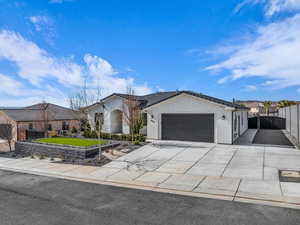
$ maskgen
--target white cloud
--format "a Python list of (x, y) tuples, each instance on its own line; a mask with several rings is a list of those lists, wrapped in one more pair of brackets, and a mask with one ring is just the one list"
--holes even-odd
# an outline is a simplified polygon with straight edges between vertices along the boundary
[(260, 4), (264, 5), (265, 11), (265, 15), (268, 16), (272, 16), (275, 14), (282, 12), (288, 12), (295, 11), (300, 9), (300, 0), (245, 0), (236, 6), (236, 7), (234, 11), (235, 13), (239, 12), (242, 8), (248, 5), (253, 5)]
[(0, 59), (5, 59), (15, 63), (17, 65), (19, 72), (18, 72), (21, 77), (27, 80), (36, 85), (41, 83), (43, 79), (54, 78), (58, 80), (61, 84), (66, 85), (75, 85), (81, 82), (82, 67), (74, 63), (69, 59), (59, 59), (51, 56), (44, 50), (38, 47), (36, 44), (25, 39), (17, 33), (5, 30), (0, 31)]
[(46, 42), (52, 46), (54, 45), (54, 39), (56, 36), (56, 30), (54, 21), (51, 17), (44, 15), (37, 15), (29, 17), (29, 20), (33, 25), (36, 31), (43, 36)]
[(298, 0), (269, 0), (268, 3), (266, 10), (266, 14), (267, 16), (271, 16), (277, 13), (284, 11), (290, 11), (299, 10), (300, 8), (300, 1)]
[[(251, 40), (241, 44), (236, 44), (233, 46), (227, 46), (228, 51), (219, 51), (216, 48), (216, 53), (224, 52), (226, 59), (214, 65), (209, 66), (205, 69), (216, 72), (224, 72), (228, 74), (219, 81), (221, 83), (231, 80), (236, 80), (245, 77), (264, 77), (267, 81), (263, 84), (275, 88), (282, 88), (295, 85), (300, 85), (300, 28), (300, 14), (297, 15), (279, 22), (275, 22), (265, 26), (261, 26), (257, 28), (255, 36)], [(224, 49), (224, 47), (219, 48)]]
[(100, 77), (111, 76), (118, 73), (113, 69), (113, 68), (111, 64), (107, 61), (97, 56), (93, 56), (89, 54), (87, 54), (84, 56), (84, 60), (90, 73), (96, 77)]
[[(13, 102), (18, 102), (23, 105), (28, 102), (35, 100), (48, 100), (52, 102), (66, 102), (66, 96), (71, 92), (78, 89), (83, 83), (84, 78), (88, 76), (88, 85), (94, 89), (99, 85), (103, 97), (114, 92), (118, 92), (125, 93), (128, 86), (132, 86), (135, 90), (136, 94), (149, 94), (152, 90), (147, 84), (137, 85), (133, 77), (122, 77), (118, 71), (107, 61), (100, 57), (87, 54), (83, 56), (84, 64), (75, 63), (73, 57), (65, 58), (59, 58), (52, 56), (46, 51), (42, 49), (34, 43), (26, 39), (19, 34), (11, 31), (3, 30), (0, 33), (0, 60), (6, 60), (12, 62), (17, 66), (17, 76), (14, 80), (11, 76), (0, 74), (1, 85), (0, 88), (0, 98), (1, 104), (8, 103), (8, 99)], [(24, 80), (30, 82), (30, 87), (24, 83)], [(47, 85), (50, 81), (54, 87)], [(6, 97), (2, 97), (5, 93)], [(63, 88), (64, 92), (61, 91)]]
[(41, 31), (45, 26), (48, 27), (48, 28), (53, 26), (53, 21), (49, 18), (51, 17), (43, 16), (32, 16), (30, 17), (29, 18), (30, 22), (34, 25), (36, 30), (39, 31)]
[(165, 89), (160, 87), (160, 86), (157, 85), (156, 88), (159, 92), (165, 92)]
[(7, 75), (1, 74), (0, 75), (1, 84), (0, 89), (0, 96), (4, 97), (0, 99), (0, 106), (24, 106), (44, 101), (52, 102), (57, 104), (66, 105), (66, 101), (67, 97), (66, 94), (61, 91), (60, 90), (49, 85), (45, 85), (41, 88), (31, 88), (27, 87), (23, 84), (15, 79), (12, 78)]
[(49, 3), (56, 4), (60, 4), (64, 2), (68, 2), (73, 1), (75, 0), (49, 0)]
[(150, 93), (152, 90), (146, 84), (140, 85), (135, 85), (133, 78), (124, 78), (118, 77), (119, 73), (115, 70), (109, 62), (97, 56), (93, 56), (89, 54), (84, 55), (84, 60), (86, 64), (87, 69), (87, 73), (92, 77), (91, 81), (95, 88), (97, 85), (101, 90), (104, 96), (110, 94), (114, 92), (118, 92), (125, 93), (128, 86), (132, 86), (137, 94), (141, 95)]
[(15, 80), (10, 77), (7, 76), (3, 74), (0, 74), (0, 79), (1, 83), (0, 88), (0, 93), (14, 96), (18, 96), (20, 93), (19, 91), (22, 86), (22, 83)]
[(246, 91), (256, 91), (257, 90), (257, 86), (253, 85), (246, 85), (245, 87)]

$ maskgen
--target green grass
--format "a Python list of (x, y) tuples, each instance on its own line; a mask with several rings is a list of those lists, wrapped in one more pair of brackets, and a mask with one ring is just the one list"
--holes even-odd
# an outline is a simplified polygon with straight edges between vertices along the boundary
[[(70, 138), (56, 137), (54, 138), (43, 138), (35, 140), (35, 142), (45, 143), (52, 144), (59, 144), (75, 146), (87, 147), (96, 145), (98, 144), (98, 140), (91, 140), (76, 138)], [(103, 144), (108, 143), (105, 141), (101, 140), (100, 143)]]

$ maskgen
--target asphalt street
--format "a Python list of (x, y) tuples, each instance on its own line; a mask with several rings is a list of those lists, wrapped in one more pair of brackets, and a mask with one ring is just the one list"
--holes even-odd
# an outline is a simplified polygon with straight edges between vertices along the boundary
[(166, 225), (170, 224), (179, 225), (270, 225), (296, 225), (300, 224), (300, 210), (226, 201), (202, 198), (189, 197), (171, 194), (160, 193), (95, 184), (74, 181), (5, 171), (0, 170), (0, 225), (7, 225), (91, 225), (95, 224), (108, 225)]

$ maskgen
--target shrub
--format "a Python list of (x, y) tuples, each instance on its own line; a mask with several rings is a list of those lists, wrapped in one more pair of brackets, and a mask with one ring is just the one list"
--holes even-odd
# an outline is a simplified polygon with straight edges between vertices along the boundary
[(90, 134), (90, 138), (97, 138), (98, 136), (96, 131), (94, 129)]
[(58, 132), (55, 130), (53, 130), (49, 132), (49, 137), (57, 137), (58, 136)]
[(91, 136), (91, 131), (87, 129), (85, 130), (84, 131), (83, 136), (86, 138), (90, 138)]
[(136, 145), (140, 145), (140, 141), (136, 140), (132, 142), (134, 143), (132, 144)]
[(77, 133), (77, 129), (73, 126), (71, 130), (71, 133), (74, 133), (72, 134)]
[(137, 134), (139, 135), (135, 135), (135, 140), (138, 140), (140, 142), (145, 142), (146, 139), (144, 135)]
[[(103, 139), (108, 139), (124, 141), (132, 141), (132, 136), (129, 134), (113, 134), (101, 132), (100, 138)], [(94, 129), (93, 131), (85, 130), (83, 134), (84, 137), (87, 138), (98, 138), (97, 133)], [(135, 140), (141, 142), (145, 142), (146, 139), (144, 135), (139, 134), (135, 134), (133, 140)]]

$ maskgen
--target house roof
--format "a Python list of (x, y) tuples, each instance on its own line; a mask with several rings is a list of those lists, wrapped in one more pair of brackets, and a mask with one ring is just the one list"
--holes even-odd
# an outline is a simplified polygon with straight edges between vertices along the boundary
[(159, 103), (168, 99), (184, 93), (185, 94), (191, 95), (197, 97), (204, 99), (205, 99), (212, 102), (230, 107), (237, 109), (243, 109), (248, 110), (248, 108), (238, 104), (227, 101), (210, 96), (195, 92), (191, 91), (175, 91), (177, 92), (173, 92), (173, 94), (169, 96), (158, 101), (154, 101), (151, 103), (147, 104), (144, 108), (147, 108), (151, 106)]
[[(118, 96), (127, 99), (132, 98), (140, 102), (140, 107), (144, 109), (164, 101), (168, 99), (184, 93), (187, 94), (204, 99), (205, 99), (212, 102), (230, 107), (237, 109), (241, 109), (248, 110), (249, 108), (243, 106), (238, 104), (227, 101), (213, 97), (209, 96), (203, 94), (190, 91), (171, 91), (169, 92), (159, 92), (147, 95), (141, 96), (134, 95), (130, 95), (118, 93), (114, 93), (101, 100), (101, 102), (102, 102), (113, 96)], [(90, 107), (96, 104), (100, 104), (101, 103), (96, 103), (90, 106), (88, 107)]]
[(62, 107), (54, 104), (46, 103), (40, 103), (42, 104), (38, 104), (22, 108), (16, 109), (15, 107), (14, 109), (10, 108), (1, 108), (0, 111), (4, 112), (4, 113), (12, 119), (16, 121), (39, 121), (44, 120), (43, 112), (43, 108), (47, 111), (48, 115), (48, 120), (69, 120), (78, 119), (78, 113), (68, 108)]

